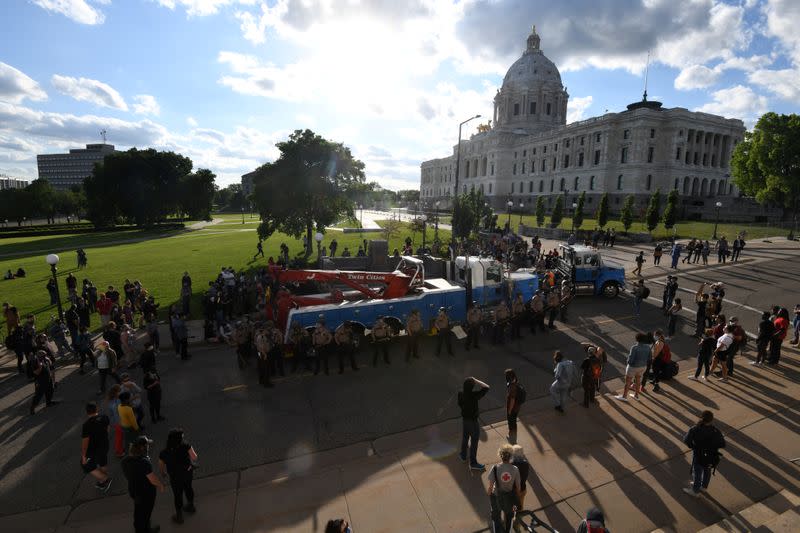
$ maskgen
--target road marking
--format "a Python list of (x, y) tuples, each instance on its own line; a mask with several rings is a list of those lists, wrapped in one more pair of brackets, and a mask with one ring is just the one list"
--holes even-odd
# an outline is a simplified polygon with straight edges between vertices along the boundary
[(229, 392), (235, 390), (243, 389), (248, 387), (249, 386), (245, 384), (242, 384), (238, 385), (234, 385), (222, 388), (223, 392)]

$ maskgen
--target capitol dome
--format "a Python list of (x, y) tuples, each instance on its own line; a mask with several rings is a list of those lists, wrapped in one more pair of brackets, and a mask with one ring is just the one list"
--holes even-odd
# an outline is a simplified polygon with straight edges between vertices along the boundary
[(509, 69), (504, 78), (502, 86), (495, 98), (494, 125), (503, 129), (522, 130), (528, 133), (549, 129), (566, 123), (566, 109), (569, 96), (563, 86), (560, 74), (555, 64), (543, 54), (540, 48), (540, 38), (534, 26), (527, 40), (527, 45), (522, 55)]

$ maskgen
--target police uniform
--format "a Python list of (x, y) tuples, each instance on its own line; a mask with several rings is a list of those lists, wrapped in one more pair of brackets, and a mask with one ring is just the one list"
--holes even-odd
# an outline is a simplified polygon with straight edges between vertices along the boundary
[(453, 356), (452, 346), (450, 336), (450, 328), (449, 319), (444, 308), (441, 308), (434, 322), (434, 325), (437, 330), (437, 342), (436, 357), (440, 356), (443, 341), (446, 345), (449, 356)]
[(502, 302), (497, 305), (495, 309), (495, 318), (493, 330), (493, 344), (504, 344), (505, 341), (504, 336), (504, 332), (509, 316), (509, 311), (508, 306)]
[(332, 338), (330, 330), (322, 322), (317, 324), (312, 336), (313, 345), (316, 352), (316, 360), (314, 372), (315, 375), (319, 373), (321, 364), (324, 363), (324, 371), (327, 376), (329, 373), (329, 365), (328, 360)]
[(413, 311), (407, 320), (406, 327), (407, 336), (406, 361), (410, 361), (410, 357), (419, 358), (418, 352), (419, 340), (423, 325), (418, 311)]
[(468, 351), (472, 347), (479, 348), (480, 327), (482, 318), (482, 311), (473, 303), (467, 314), (467, 339), (466, 348)]
[(541, 331), (546, 331), (544, 321), (545, 304), (541, 289), (534, 294), (530, 302), (531, 320), (530, 332), (535, 334), (535, 331), (538, 325)]
[(377, 362), (379, 351), (383, 353), (383, 358), (386, 364), (390, 364), (388, 348), (391, 332), (390, 328), (383, 318), (379, 318), (373, 326), (371, 333), (373, 345), (373, 366), (377, 366)]
[(339, 372), (341, 375), (344, 371), (344, 365), (345, 359), (349, 358), (351, 367), (354, 371), (358, 371), (359, 369), (355, 362), (353, 340), (352, 336), (353, 336), (352, 328), (348, 322), (345, 322), (335, 329), (334, 338), (336, 344), (339, 363)]
[(511, 338), (521, 338), (521, 326), (524, 319), (525, 310), (525, 306), (521, 296), (519, 293), (512, 304), (511, 334)]

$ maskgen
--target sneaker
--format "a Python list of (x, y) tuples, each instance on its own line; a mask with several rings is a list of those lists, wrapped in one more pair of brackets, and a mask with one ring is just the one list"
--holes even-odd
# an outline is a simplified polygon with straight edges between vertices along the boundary
[(478, 463), (471, 463), (470, 465), (470, 469), (473, 470), (477, 470), (481, 471), (485, 470), (485, 465)]
[(468, 462), (466, 456), (459, 454), (459, 459), (464, 463)]
[(702, 378), (703, 381), (706, 381), (707, 380), (707, 376), (705, 375), (703, 375)]
[(699, 379), (695, 376), (690, 374), (687, 378), (688, 379), (692, 380), (696, 380)]
[(639, 399), (639, 395), (634, 395), (633, 398), (634, 400), (638, 401)]
[(563, 414), (564, 412), (564, 411), (563, 407), (559, 405), (560, 406), (555, 406), (555, 410)]
[(685, 493), (696, 498), (700, 496), (700, 492), (695, 492), (692, 487), (685, 487), (681, 490)]
[(626, 397), (622, 395), (618, 395), (614, 397), (617, 398), (615, 399), (622, 401), (628, 401)]
[(757, 361), (752, 361), (748, 364), (753, 365), (759, 365), (759, 362)]

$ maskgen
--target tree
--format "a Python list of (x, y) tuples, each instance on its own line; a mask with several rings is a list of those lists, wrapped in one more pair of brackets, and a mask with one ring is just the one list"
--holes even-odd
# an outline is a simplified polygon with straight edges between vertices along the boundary
[(392, 219), (381, 221), (381, 226), (383, 235), (387, 242), (398, 235), (399, 235), (403, 225), (400, 221)]
[(181, 193), (179, 198), (180, 210), (191, 219), (211, 220), (211, 214), (215, 189), (214, 182), (216, 177), (214, 173), (207, 169), (198, 169), (197, 173), (189, 174), (181, 180)]
[(535, 211), (537, 226), (540, 227), (544, 224), (545, 216), (545, 205), (543, 196), (538, 196)]
[(673, 228), (676, 222), (677, 214), (677, 204), (679, 199), (678, 190), (673, 188), (670, 192), (667, 198), (667, 202), (666, 207), (663, 213), (662, 220), (665, 228), (669, 229)]
[(733, 181), (744, 194), (754, 196), (759, 203), (775, 202), (790, 210), (792, 217), (792, 226), (788, 237), (793, 240), (800, 200), (800, 117), (796, 114), (787, 115), (770, 112), (762, 116), (758, 121), (753, 131), (745, 133), (745, 139), (736, 146), (731, 162)]
[(609, 212), (609, 202), (608, 193), (604, 193), (601, 197), (596, 213), (597, 222), (600, 228), (604, 228), (608, 222)]
[[(348, 190), (364, 182), (364, 163), (352, 156), (350, 149), (343, 145), (326, 139), (307, 129), (294, 131), (287, 141), (276, 144), (281, 154), (276, 161), (264, 165), (255, 171), (253, 199), (262, 221), (258, 229), (259, 236), (264, 240), (278, 230), (298, 239), (304, 232), (309, 243), (313, 242), (313, 229), (323, 233), (325, 227), (333, 224), (345, 216), (353, 216), (353, 202), (348, 195)], [(305, 252), (307, 259), (311, 252), (311, 245)]]
[(552, 211), (551, 216), (551, 223), (552, 227), (557, 227), (563, 219), (563, 196), (559, 194), (556, 200), (555, 205)]
[(456, 197), (454, 201), (454, 211), (452, 223), (453, 233), (456, 239), (469, 238), (472, 233), (476, 233), (481, 229), (481, 224), (493, 226), (496, 219), (483, 193), (474, 189), (469, 192)]
[(620, 220), (622, 223), (626, 234), (632, 225), (634, 218), (634, 207), (635, 199), (633, 195), (628, 195), (624, 202), (623, 207), (620, 213)]
[(37, 179), (32, 182), (25, 188), (34, 207), (33, 212), (28, 214), (28, 218), (37, 215), (44, 215), (47, 219), (48, 224), (53, 223), (55, 215), (57, 211), (56, 192), (46, 179)]
[(658, 189), (651, 195), (645, 216), (645, 221), (648, 232), (652, 232), (657, 227), (660, 216), (660, 206), (661, 196), (660, 189)]
[(573, 223), (575, 230), (579, 229), (582, 224), (584, 220), (584, 208), (586, 196), (586, 192), (584, 190), (579, 196), (576, 207), (575, 212), (573, 216)]

